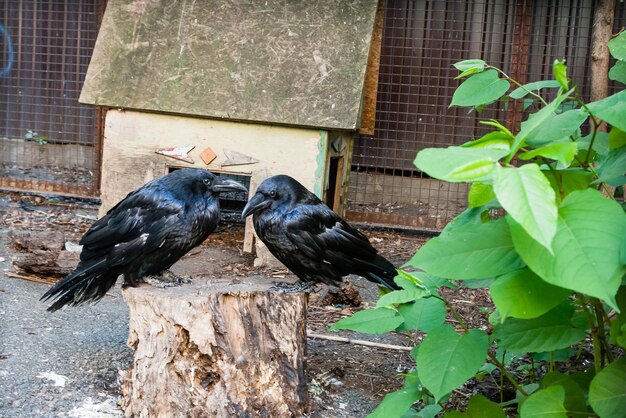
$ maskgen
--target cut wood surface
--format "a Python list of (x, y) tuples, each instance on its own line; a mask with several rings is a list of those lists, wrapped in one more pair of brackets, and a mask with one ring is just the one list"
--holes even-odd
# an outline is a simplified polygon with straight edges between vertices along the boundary
[(194, 277), (192, 284), (162, 289), (146, 285), (124, 289), (124, 297), (129, 307), (129, 346), (135, 350), (133, 364), (124, 375), (122, 384), (123, 408), (127, 417), (300, 417), (305, 411), (307, 395), (304, 367), (306, 344), (306, 295), (302, 293), (280, 293), (268, 290), (273, 284), (260, 276), (211, 280)]

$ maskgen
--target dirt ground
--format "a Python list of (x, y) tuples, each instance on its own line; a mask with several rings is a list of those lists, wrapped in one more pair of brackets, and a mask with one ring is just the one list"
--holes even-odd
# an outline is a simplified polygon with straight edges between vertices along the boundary
[[(307, 356), (307, 375), (311, 405), (308, 417), (362, 417), (371, 412), (387, 393), (399, 388), (402, 383), (401, 373), (409, 371), (415, 364), (408, 351), (370, 347), (309, 337)], [(0, 195), (1, 231), (5, 232), (13, 230), (43, 231), (48, 230), (63, 231), (66, 241), (77, 242), (96, 218), (97, 206), (60, 199), (44, 199), (40, 197), (15, 194)], [(287, 270), (259, 269), (253, 266), (253, 256), (242, 252), (243, 236), (243, 224), (221, 224), (201, 248), (192, 250), (185, 258), (208, 276), (214, 275), (245, 276), (252, 274), (261, 274), (276, 280), (291, 280), (295, 278)], [(327, 329), (341, 318), (373, 305), (377, 298), (377, 287), (359, 277), (350, 277), (351, 287), (357, 290), (362, 302), (359, 306), (351, 306), (323, 289), (309, 297), (308, 332), (329, 335), (335, 335), (393, 345), (412, 347), (424, 337), (420, 333), (407, 334), (393, 333), (382, 335), (367, 335), (348, 331), (334, 332)], [(365, 229), (366, 234), (383, 255), (396, 265), (405, 263), (429, 237), (388, 231)], [(484, 291), (470, 289), (450, 290), (445, 294), (469, 323), (473, 326), (487, 327), (486, 315), (478, 307), (488, 307), (490, 303)], [(117, 386), (114, 369), (92, 377), (101, 380), (97, 385), (110, 398), (117, 397)], [(22, 286), (28, 281), (16, 276), (29, 277), (11, 266), (1, 275), (0, 290), (4, 281), (11, 281), (12, 286)], [(475, 387), (467, 386), (453, 395), (450, 405), (461, 404), (476, 391)], [(131, 351), (124, 347), (114, 364), (122, 370), (133, 360)], [(123, 320), (126, 307), (118, 293), (113, 292), (109, 302), (123, 311), (119, 317)], [(7, 246), (0, 250), (0, 257), (11, 259), (17, 255), (16, 250)], [(11, 351), (10, 345), (0, 346), (0, 375), (8, 355), (1, 350)], [(14, 406), (14, 401), (9, 395), (4, 403), (21, 416), (30, 416)], [(27, 286), (39, 286), (42, 294), (49, 285), (29, 282)], [(7, 386), (7, 393), (13, 392), (19, 398), (19, 390)], [(207, 257), (204, 249), (209, 249), (214, 256)], [(89, 315), (89, 307), (80, 315)], [(126, 332), (120, 324), (119, 333)], [(96, 415), (70, 415), (69, 416), (96, 416)]]

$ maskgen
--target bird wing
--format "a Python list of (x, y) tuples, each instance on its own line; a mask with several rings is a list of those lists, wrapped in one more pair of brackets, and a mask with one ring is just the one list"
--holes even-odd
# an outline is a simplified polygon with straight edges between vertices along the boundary
[(116, 259), (116, 263), (125, 263), (129, 254), (137, 255), (151, 251), (160, 246), (184, 213), (184, 205), (170, 196), (162, 192), (149, 189), (140, 189), (130, 194), (113, 208), (102, 218), (94, 223), (80, 241), (83, 248), (80, 259), (84, 261), (94, 257), (99, 257), (104, 252), (109, 252), (109, 259)]
[(371, 245), (366, 236), (352, 227), (325, 205), (303, 205), (296, 208), (287, 214), (285, 222), (286, 237), (309, 257), (332, 263), (348, 262), (352, 263), (351, 259), (366, 259), (376, 256), (376, 251)]

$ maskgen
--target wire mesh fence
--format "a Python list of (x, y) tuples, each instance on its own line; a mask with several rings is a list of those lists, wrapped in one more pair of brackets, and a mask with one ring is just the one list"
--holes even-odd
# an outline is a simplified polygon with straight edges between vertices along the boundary
[[(552, 78), (552, 65), (555, 59), (566, 59), (568, 74), (579, 85), (583, 97), (588, 98), (592, 27), (595, 2), (590, 0), (539, 1), (491, 0), (458, 1), (386, 0), (378, 91), (375, 135), (356, 138), (348, 197), (348, 218), (353, 221), (429, 230), (439, 230), (466, 207), (467, 185), (439, 182), (418, 171), (413, 164), (416, 153), (424, 148), (456, 145), (481, 136), (493, 129), (478, 122), (493, 118), (518, 128), (524, 112), (520, 104), (510, 104), (506, 110), (502, 104), (488, 106), (480, 115), (465, 108), (448, 108), (455, 88), (462, 82), (454, 79), (458, 72), (451, 64), (464, 59), (481, 58), (521, 82)], [(625, 5), (618, 1), (615, 14), (615, 33), (625, 24)]]
[(100, 109), (79, 104), (78, 99), (97, 34), (102, 9), (101, 0), (70, 1), (66, 0), (4, 0), (0, 5), (0, 88), (0, 187), (91, 196), (98, 194)]

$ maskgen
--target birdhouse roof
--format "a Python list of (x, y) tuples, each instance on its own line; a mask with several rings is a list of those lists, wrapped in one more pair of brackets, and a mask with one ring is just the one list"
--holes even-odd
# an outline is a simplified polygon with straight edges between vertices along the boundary
[(378, 0), (306, 1), (295, 0), (235, 1), (210, 0), (181, 2), (125, 0), (109, 0), (79, 102), (106, 106), (255, 122), (345, 130), (359, 129), (363, 102), (365, 76)]

